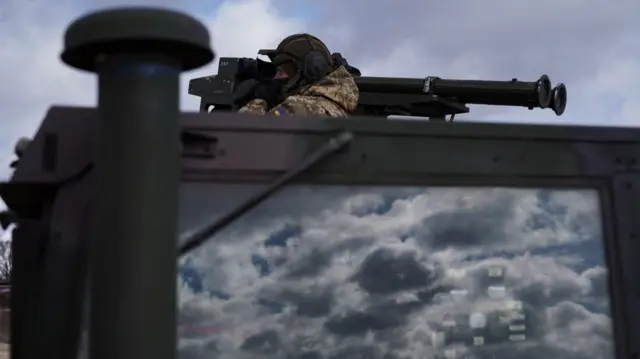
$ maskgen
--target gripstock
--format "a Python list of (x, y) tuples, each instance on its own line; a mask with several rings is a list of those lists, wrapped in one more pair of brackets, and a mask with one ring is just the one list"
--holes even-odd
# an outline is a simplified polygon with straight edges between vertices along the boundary
[[(349, 65), (340, 54), (336, 53), (334, 59), (341, 61), (353, 75), (360, 91), (359, 105), (355, 112), (359, 114), (373, 116), (416, 116), (442, 120), (449, 114), (451, 121), (458, 114), (469, 112), (468, 104), (550, 109), (558, 116), (564, 114), (567, 98), (567, 90), (565, 85), (561, 82), (553, 88), (548, 75), (542, 75), (537, 81), (526, 82), (515, 79), (508, 81), (467, 80), (443, 79), (438, 77), (414, 78), (373, 77), (361, 76), (359, 70)], [(272, 78), (275, 70), (271, 63), (260, 59), (242, 58), (220, 58), (218, 75), (191, 79), (189, 85), (189, 94), (200, 97), (200, 112), (225, 111), (234, 111), (238, 109), (234, 102), (239, 85), (246, 81), (262, 81)], [(259, 50), (260, 55), (273, 56), (274, 50)]]

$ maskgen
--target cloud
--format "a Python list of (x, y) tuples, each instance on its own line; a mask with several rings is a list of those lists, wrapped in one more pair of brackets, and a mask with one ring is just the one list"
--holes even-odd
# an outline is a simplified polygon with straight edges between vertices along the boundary
[[(293, 32), (304, 30), (305, 25), (302, 20), (281, 15), (278, 9), (265, 0), (248, 0), (223, 2), (214, 8), (202, 9), (201, 2), (189, 1), (175, 2), (154, 0), (73, 2), (68, 0), (58, 1), (54, 7), (42, 0), (23, 1), (6, 0), (0, 8), (0, 31), (5, 34), (0, 41), (0, 66), (3, 83), (0, 87), (0, 106), (3, 110), (0, 137), (0, 176), (6, 177), (10, 174), (7, 167), (11, 160), (13, 146), (19, 137), (33, 135), (48, 109), (52, 104), (94, 106), (97, 98), (95, 75), (79, 72), (62, 64), (59, 58), (62, 48), (63, 33), (70, 22), (85, 12), (109, 7), (125, 5), (150, 5), (178, 9), (189, 13), (202, 21), (211, 30), (213, 47), (219, 56), (240, 56), (255, 57), (259, 48), (276, 44), (282, 38)], [(186, 93), (188, 80), (193, 77), (209, 75), (217, 70), (217, 62), (199, 71), (189, 72), (182, 77), (181, 107), (185, 110), (198, 110), (198, 99)]]
[[(212, 36), (212, 43), (218, 57), (211, 65), (183, 76), (183, 89), (187, 88), (189, 79), (202, 76), (207, 76), (217, 72), (218, 61), (220, 57), (247, 57), (256, 58), (258, 49), (267, 48), (275, 48), (280, 40), (293, 33), (305, 31), (306, 25), (302, 19), (284, 16), (277, 7), (274, 7), (270, 1), (262, 0), (223, 1), (214, 13), (202, 17), (203, 22), (209, 29)], [(199, 98), (184, 93), (181, 107), (193, 111), (197, 110), (199, 106)]]
[[(8, 0), (3, 2), (0, 20), (0, 30), (7, 35), (1, 41), (0, 67), (3, 72), (0, 99), (4, 117), (1, 140), (2, 165), (8, 164), (12, 145), (19, 136), (32, 134), (50, 104), (95, 105), (95, 77), (65, 67), (58, 61), (63, 31), (70, 21), (86, 11), (122, 5), (149, 5), (176, 8), (194, 15), (210, 28), (218, 56), (255, 56), (257, 49), (275, 45), (279, 39), (293, 32), (308, 31), (323, 37), (333, 51), (340, 51), (369, 76), (419, 76), (436, 75), (446, 78), (470, 78), (535, 80), (542, 73), (548, 73), (553, 80), (567, 83), (569, 90), (569, 105), (564, 116), (558, 119), (549, 111), (532, 111), (478, 107), (466, 119), (517, 122), (580, 123), (612, 125), (635, 125), (639, 94), (632, 81), (640, 71), (639, 54), (635, 42), (640, 34), (640, 27), (634, 17), (640, 10), (637, 1), (622, 0), (614, 7), (603, 0), (593, 0), (587, 5), (579, 1), (554, 2), (546, 0), (535, 5), (494, 0), (480, 3), (464, 0), (439, 4), (416, 2), (399, 7), (386, 2), (326, 1), (321, 4), (304, 5), (288, 0), (256, 0), (224, 1), (210, 6), (191, 0), (175, 2), (156, 0), (78, 1), (65, 0), (52, 7), (41, 0), (22, 1)], [(188, 78), (215, 73), (217, 67), (215, 63), (204, 69), (185, 75), (183, 79), (182, 108), (196, 110), (198, 99), (185, 93)]]
[[(321, 4), (302, 4), (288, 0), (254, 0), (224, 1), (209, 5), (193, 0), (174, 1), (152, 0), (83, 1), (62, 0), (54, 8), (42, 0), (5, 0), (0, 11), (0, 30), (6, 35), (0, 42), (0, 65), (3, 81), (0, 91), (0, 105), (3, 109), (2, 131), (0, 137), (0, 162), (3, 177), (7, 176), (12, 147), (18, 137), (33, 134), (48, 107), (53, 104), (96, 105), (95, 78), (62, 65), (58, 59), (63, 31), (71, 20), (88, 11), (122, 5), (150, 5), (180, 9), (195, 16), (209, 27), (218, 56), (254, 56), (259, 48), (271, 47), (288, 34), (307, 30), (322, 37), (333, 51), (341, 52), (369, 76), (403, 76), (420, 77), (435, 75), (446, 78), (470, 78), (535, 80), (542, 73), (550, 74), (552, 80), (568, 83), (569, 103), (566, 114), (559, 119), (549, 111), (528, 111), (521, 109), (474, 107), (471, 114), (458, 118), (488, 121), (566, 123), (635, 126), (640, 94), (632, 80), (640, 73), (639, 53), (635, 44), (640, 32), (640, 27), (634, 17), (640, 10), (637, 0), (622, 0), (614, 7), (603, 0), (593, 0), (587, 5), (579, 1), (552, 2), (547, 0), (534, 5), (493, 0), (481, 3), (465, 0), (440, 4), (415, 2), (400, 7), (383, 2), (341, 1), (326, 1)], [(189, 78), (216, 73), (217, 63), (183, 76), (181, 107), (186, 110), (196, 110), (198, 99), (185, 93)]]
[[(77, 71), (65, 65), (59, 60), (64, 32), (70, 21), (89, 11), (125, 5), (149, 5), (182, 10), (201, 20), (210, 30), (213, 45), (218, 57), (214, 63), (201, 69), (184, 74), (181, 78), (181, 108), (186, 111), (197, 111), (200, 99), (187, 94), (188, 82), (191, 78), (209, 75), (217, 71), (217, 62), (220, 56), (256, 57), (257, 49), (276, 45), (279, 40), (292, 33), (305, 30), (304, 20), (284, 15), (267, 0), (249, 0), (225, 1), (214, 7), (208, 8), (198, 1), (127, 0), (80, 2), (65, 0), (58, 1), (54, 7), (42, 0), (5, 0), (0, 7), (0, 32), (6, 35), (0, 39), (0, 77), (2, 81), (0, 88), (0, 106), (3, 110), (0, 125), (0, 179), (7, 179), (12, 174), (8, 166), (13, 160), (13, 146), (20, 137), (34, 135), (49, 106), (56, 105), (96, 106), (97, 100), (95, 75)], [(5, 208), (1, 200), (0, 207)]]
[[(476, 107), (466, 119), (517, 122), (575, 123), (636, 126), (638, 122), (633, 114), (639, 95), (636, 88), (625, 86), (632, 78), (637, 78), (640, 54), (637, 46), (633, 45), (640, 34), (640, 27), (634, 17), (640, 12), (640, 3), (633, 0), (622, 0), (614, 7), (604, 0), (555, 2), (550, 0), (533, 3), (493, 0), (480, 2), (464, 0), (444, 2), (413, 2), (398, 6), (394, 3), (379, 1), (324, 1), (313, 23), (313, 30), (342, 52), (349, 60), (363, 68), (363, 74), (371, 76), (399, 76), (422, 77), (435, 75), (445, 78), (481, 78), (495, 80), (518, 78), (525, 81), (533, 81), (546, 72), (554, 82), (565, 82), (569, 90), (569, 101), (565, 116), (558, 118), (549, 111), (530, 111)], [(280, 0), (285, 4), (291, 4), (291, 0)]]
[[(489, 358), (517, 351), (522, 357), (557, 356), (576, 358), (608, 358), (613, 354), (611, 333), (597, 195), (589, 191), (547, 191), (494, 189), (354, 187), (329, 186), (317, 187), (294, 186), (287, 189), (244, 216), (203, 247), (183, 260), (182, 269), (198, 275), (188, 283), (181, 279), (180, 313), (181, 327), (193, 329), (181, 339), (181, 355), (194, 359), (214, 354), (219, 357), (334, 358), (356, 354), (370, 358), (410, 358), (441, 354), (453, 350), (470, 358)], [(194, 184), (183, 187), (183, 218), (200, 217), (190, 225), (235, 207), (233, 202), (222, 208), (210, 197), (222, 193), (252, 192), (248, 186)]]
[(6, 177), (15, 141), (21, 136), (30, 136), (35, 132), (47, 109), (52, 103), (65, 104), (94, 104), (93, 78), (74, 72), (64, 66), (58, 61), (62, 40), (62, 31), (71, 14), (67, 3), (62, 1), (59, 6), (46, 6), (40, 1), (23, 1), (7, 0), (2, 3), (2, 16), (0, 20), (0, 31), (5, 35), (0, 40), (0, 66), (3, 81), (0, 87), (0, 105), (3, 109), (0, 136), (0, 172)]

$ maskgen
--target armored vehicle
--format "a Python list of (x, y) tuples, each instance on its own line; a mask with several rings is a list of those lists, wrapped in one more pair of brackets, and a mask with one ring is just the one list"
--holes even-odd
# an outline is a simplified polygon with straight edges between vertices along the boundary
[[(380, 78), (363, 76), (349, 64), (361, 92), (358, 114), (350, 118), (307, 118), (235, 115), (234, 91), (241, 81), (267, 79), (271, 70), (268, 60), (222, 58), (218, 75), (192, 80), (188, 91), (202, 99), (199, 111), (179, 113), (179, 74), (214, 60), (207, 28), (187, 15), (153, 8), (124, 8), (94, 13), (72, 22), (66, 33), (62, 60), (70, 66), (98, 74), (98, 108), (52, 106), (32, 140), (19, 142), (12, 176), (0, 189), (14, 226), (11, 341), (12, 359), (91, 357), (95, 359), (264, 358), (637, 358), (640, 351), (639, 262), (640, 248), (640, 129), (622, 128), (475, 123), (442, 121), (468, 111), (468, 103), (549, 108), (561, 116), (567, 103), (565, 85), (552, 86), (547, 75), (534, 82)], [(386, 120), (397, 115), (429, 117), (431, 121)]]

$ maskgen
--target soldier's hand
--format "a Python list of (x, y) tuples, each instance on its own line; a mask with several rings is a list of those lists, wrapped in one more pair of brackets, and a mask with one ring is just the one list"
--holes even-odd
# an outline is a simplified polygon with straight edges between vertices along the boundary
[(249, 79), (242, 82), (236, 87), (234, 91), (233, 96), (234, 105), (241, 107), (251, 100), (255, 98), (256, 89), (260, 84), (260, 82), (254, 79)]
[(283, 95), (283, 89), (287, 79), (279, 79), (275, 80), (271, 80), (262, 82), (256, 87), (255, 92), (255, 99), (262, 99), (266, 101), (268, 105), (268, 108), (272, 108), (278, 105), (284, 100)]

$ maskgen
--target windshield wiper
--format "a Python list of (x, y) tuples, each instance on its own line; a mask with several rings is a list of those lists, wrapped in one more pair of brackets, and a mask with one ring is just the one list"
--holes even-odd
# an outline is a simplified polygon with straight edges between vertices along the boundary
[(210, 224), (206, 225), (187, 237), (185, 241), (180, 245), (179, 252), (179, 257), (202, 245), (214, 235), (240, 217), (267, 199), (296, 177), (329, 156), (335, 153), (351, 142), (354, 136), (351, 132), (342, 132), (325, 143), (295, 166), (271, 183), (264, 189), (253, 196), (233, 210), (224, 215)]

